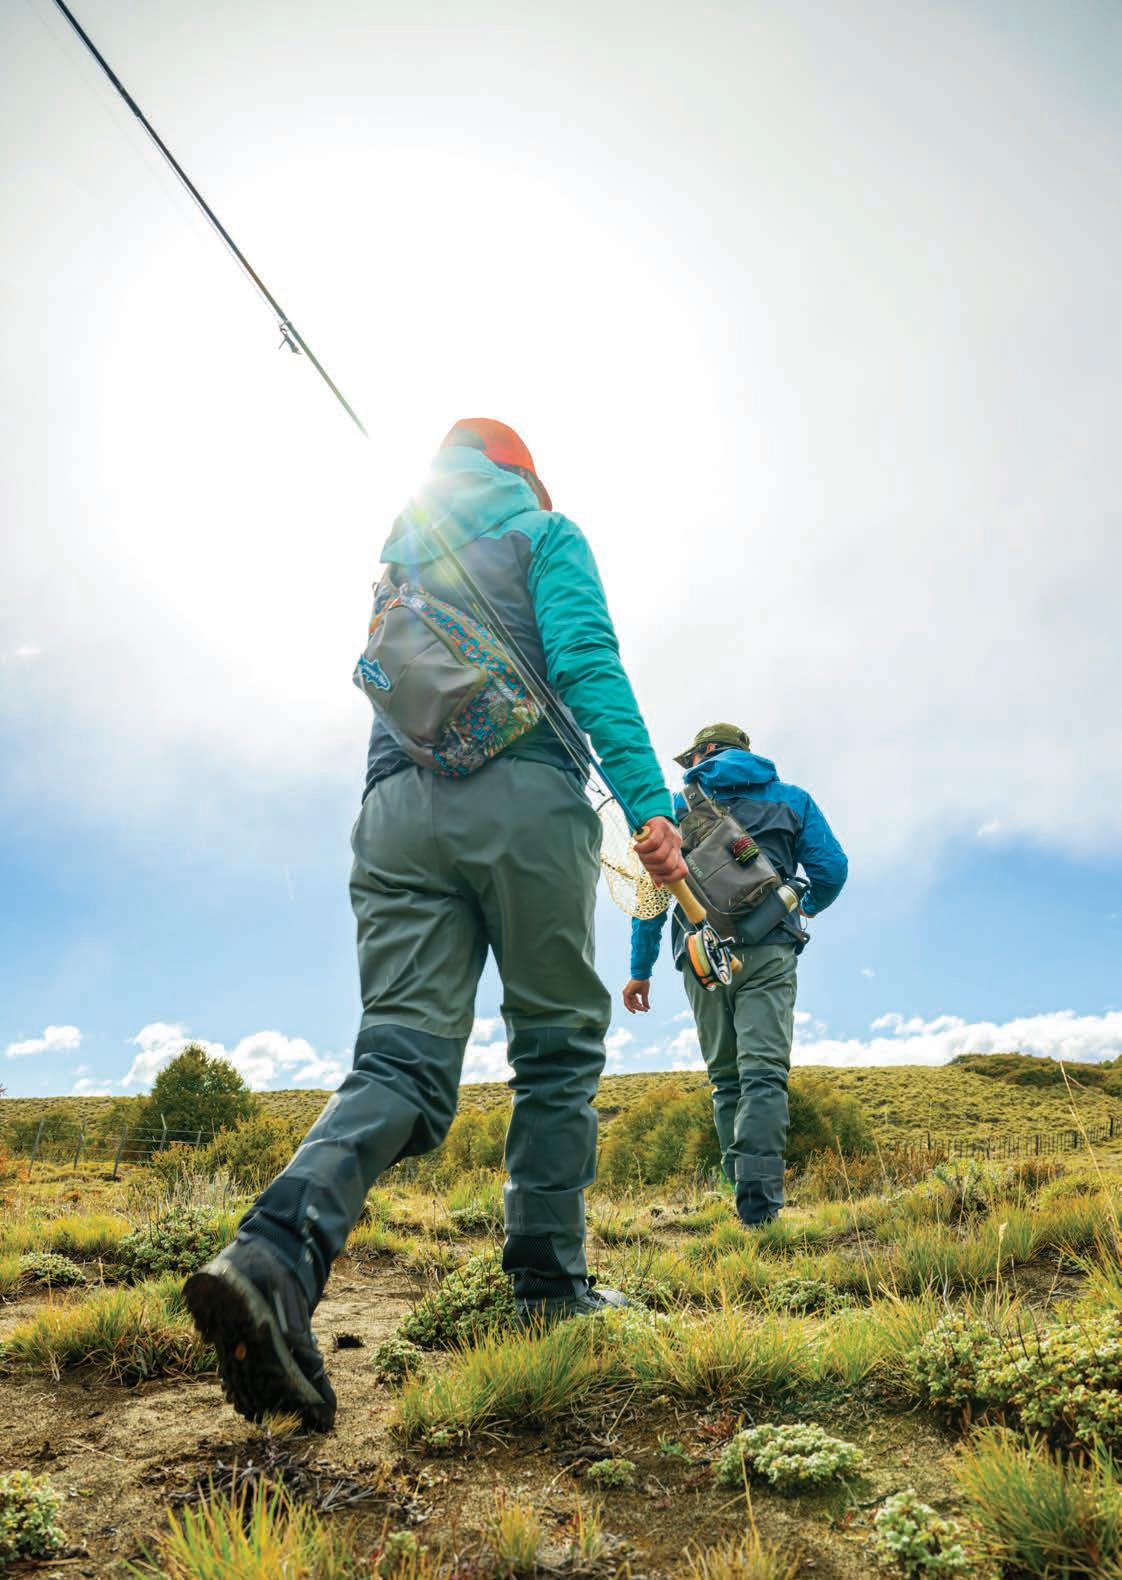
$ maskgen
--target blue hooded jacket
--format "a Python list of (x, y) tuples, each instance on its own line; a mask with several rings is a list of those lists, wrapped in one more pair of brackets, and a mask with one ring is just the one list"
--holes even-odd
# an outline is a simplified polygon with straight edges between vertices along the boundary
[[(728, 806), (786, 879), (795, 876), (800, 865), (811, 885), (802, 902), (802, 909), (809, 917), (826, 909), (840, 893), (848, 873), (848, 859), (816, 803), (804, 789), (780, 781), (773, 761), (749, 751), (732, 748), (710, 755), (685, 773), (686, 783), (694, 783), (717, 804)], [(631, 976), (638, 980), (648, 980), (658, 957), (666, 913), (654, 919), (632, 921)], [(675, 815), (681, 819), (688, 809), (681, 793), (674, 796)], [(675, 947), (676, 963), (681, 967), (681, 948)], [(768, 939), (783, 937), (778, 930)]]
[[(618, 643), (593, 555), (580, 529), (561, 513), (542, 511), (530, 485), (471, 447), (450, 445), (436, 455), (429, 478), (395, 521), (381, 556), (397, 579), (416, 578), (435, 596), (473, 613), (462, 581), (431, 534), (433, 524), (477, 585), (532, 668), (544, 674), (587, 736), (638, 821), (671, 814), (671, 799), (638, 706), (620, 659)], [(410, 765), (410, 760), (376, 714), (368, 754), (366, 793), (381, 779)], [(506, 750), (512, 756), (552, 762), (571, 771), (575, 765), (550, 724), (544, 720)]]

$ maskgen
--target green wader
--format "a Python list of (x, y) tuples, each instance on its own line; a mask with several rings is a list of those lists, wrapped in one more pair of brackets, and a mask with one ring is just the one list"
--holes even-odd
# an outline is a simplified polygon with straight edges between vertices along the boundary
[(792, 944), (764, 944), (737, 948), (743, 963), (731, 986), (706, 992), (687, 968), (683, 975), (713, 1093), (714, 1117), (726, 1175), (735, 1185), (739, 1215), (747, 1223), (765, 1222), (783, 1206), (785, 1154), (788, 1125), (788, 1082), (796, 989), (796, 953)]
[(597, 1119), (591, 1104), (603, 1066), (611, 999), (594, 970), (594, 913), (601, 825), (574, 775), (554, 766), (502, 755), (472, 776), (455, 781), (412, 766), (378, 782), (367, 796), (353, 831), (352, 902), (356, 917), (363, 1014), (351, 1072), (328, 1102), (286, 1170), (267, 1188), (242, 1225), (280, 1245), (299, 1272), (313, 1305), (375, 1181), (396, 1160), (437, 1147), (455, 1115), (463, 1056), (473, 1022), (475, 990), (490, 947), (500, 970), (514, 1096), (506, 1146), (504, 1267), (515, 1275), (515, 1294), (528, 1300), (580, 1292), (586, 1276), (584, 1194), (595, 1174)]

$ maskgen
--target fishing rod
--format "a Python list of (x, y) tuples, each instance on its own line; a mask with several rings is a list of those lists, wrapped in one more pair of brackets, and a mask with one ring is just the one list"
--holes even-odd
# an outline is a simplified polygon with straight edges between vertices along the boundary
[[(293, 353), (304, 355), (363, 437), (370, 440), (369, 430), (250, 261), (65, 0), (51, 0), (257, 292), (276, 317), (282, 341)], [(436, 542), (509, 651), (515, 669), (582, 776), (592, 768), (621, 812), (634, 841), (641, 842), (648, 830), (638, 820), (547, 681), (527, 661), (498, 613), (458, 556), (434, 526)], [(739, 966), (728, 941), (721, 938), (708, 920), (706, 909), (684, 878), (662, 887), (675, 899), (692, 927), (686, 943), (692, 969), (705, 986), (728, 985)], [(603, 824), (605, 807), (597, 808)]]
[(65, 0), (52, 0), (54, 4), (157, 149), (162, 157), (261, 297), (275, 315), (283, 344), (295, 354), (304, 354), (348, 416), (365, 438), (370, 437), (367, 429), (336, 383), (330, 376), (288, 314), (257, 272), (223, 223), (72, 11)]

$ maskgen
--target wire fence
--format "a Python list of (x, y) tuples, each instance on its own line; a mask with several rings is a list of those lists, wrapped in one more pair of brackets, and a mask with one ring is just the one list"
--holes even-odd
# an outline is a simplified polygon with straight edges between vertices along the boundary
[(1060, 1128), (1022, 1135), (942, 1136), (929, 1131), (912, 1131), (902, 1137), (881, 1142), (885, 1150), (905, 1150), (923, 1147), (929, 1152), (951, 1159), (961, 1157), (998, 1161), (1063, 1154), (1105, 1144), (1122, 1137), (1122, 1121), (1111, 1115), (1106, 1122), (1093, 1126)]
[(163, 1122), (157, 1127), (122, 1127), (117, 1131), (98, 1130), (79, 1122), (63, 1125), (49, 1121), (45, 1115), (33, 1133), (29, 1133), (12, 1145), (14, 1156), (27, 1157), (29, 1179), (37, 1162), (68, 1166), (76, 1170), (81, 1162), (103, 1161), (112, 1165), (111, 1178), (117, 1179), (123, 1163), (143, 1164), (156, 1154), (174, 1144), (198, 1147), (209, 1143), (215, 1136), (214, 1124), (190, 1129), (171, 1129)]
[[(215, 1136), (214, 1125), (188, 1129), (172, 1129), (163, 1123), (158, 1127), (122, 1127), (118, 1132), (98, 1129), (76, 1122), (60, 1126), (55, 1118), (42, 1118), (34, 1132), (29, 1129), (9, 1143), (13, 1155), (27, 1158), (29, 1178), (37, 1162), (77, 1168), (80, 1163), (100, 1161), (111, 1165), (111, 1177), (117, 1180), (122, 1164), (142, 1164), (174, 1144), (196, 1147), (208, 1144)], [(880, 1141), (885, 1151), (907, 1151), (922, 1148), (934, 1156), (1002, 1161), (1070, 1153), (1122, 1139), (1122, 1120), (1112, 1115), (1104, 1123), (1083, 1127), (1067, 1127), (1021, 1135), (946, 1136), (927, 1130), (909, 1130), (906, 1134)]]

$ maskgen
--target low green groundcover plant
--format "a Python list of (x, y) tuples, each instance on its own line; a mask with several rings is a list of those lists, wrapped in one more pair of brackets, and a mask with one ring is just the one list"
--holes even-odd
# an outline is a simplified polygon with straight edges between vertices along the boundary
[(20, 1276), (29, 1281), (55, 1287), (71, 1287), (85, 1282), (85, 1275), (81, 1267), (71, 1258), (63, 1254), (46, 1251), (31, 1251), (21, 1255), (19, 1259)]
[(399, 1326), (398, 1335), (423, 1349), (450, 1348), (474, 1342), (483, 1336), (515, 1325), (516, 1312), (511, 1277), (502, 1270), (499, 1253), (490, 1251), (472, 1257), (445, 1278), (436, 1290), (425, 1296)]
[(1115, 1450), (1122, 1445), (1122, 1311), (1112, 1310), (1042, 1331), (1001, 1332), (994, 1324), (959, 1312), (947, 1316), (920, 1342), (912, 1362), (921, 1393), (932, 1405), (967, 1422), (976, 1417), (1002, 1422), (1043, 1438), (1057, 1448), (1089, 1450), (1100, 1444)]
[(155, 1278), (167, 1274), (188, 1274), (198, 1269), (221, 1249), (227, 1237), (224, 1230), (206, 1212), (192, 1208), (178, 1208), (153, 1223), (142, 1227), (123, 1237), (117, 1249), (117, 1259), (136, 1278)]
[(858, 1467), (864, 1457), (856, 1445), (831, 1436), (814, 1422), (781, 1425), (766, 1424), (738, 1432), (719, 1454), (714, 1470), (720, 1485), (742, 1486), (746, 1473), (766, 1481), (778, 1491), (825, 1484)]
[(36, 1477), (23, 1469), (0, 1474), (0, 1569), (19, 1560), (49, 1558), (64, 1546), (65, 1538), (56, 1520), (61, 1500), (45, 1476)]
[(924, 1580), (928, 1577), (967, 1572), (973, 1566), (959, 1538), (960, 1530), (956, 1523), (943, 1518), (929, 1505), (921, 1501), (913, 1489), (906, 1489), (886, 1499), (874, 1520), (873, 1551), (880, 1566), (894, 1569), (911, 1580)]
[(603, 1488), (614, 1489), (629, 1488), (635, 1484), (637, 1468), (634, 1462), (625, 1458), (605, 1458), (589, 1465), (586, 1472), (586, 1479), (594, 1485)]
[(767, 1301), (773, 1308), (797, 1315), (834, 1311), (852, 1303), (848, 1294), (819, 1278), (791, 1276), (777, 1280), (767, 1287)]
[(424, 1358), (424, 1351), (415, 1343), (396, 1332), (375, 1348), (372, 1358), (376, 1374), (382, 1380), (399, 1383), (412, 1373), (417, 1371)]

